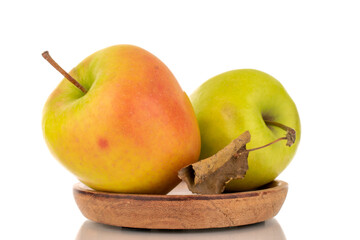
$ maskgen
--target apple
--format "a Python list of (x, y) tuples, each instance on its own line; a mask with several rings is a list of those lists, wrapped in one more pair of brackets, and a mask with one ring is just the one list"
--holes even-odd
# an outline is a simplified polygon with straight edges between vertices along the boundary
[(249, 153), (248, 162), (249, 168), (244, 178), (240, 180), (233, 180), (226, 185), (226, 191), (241, 191), (254, 189), (270, 182), (276, 178), (286, 167), (294, 156), (300, 140), (300, 121), (297, 109), (293, 101), (279, 81), (267, 74), (258, 70), (248, 69), (241, 69), (223, 73), (212, 78), (204, 83), (190, 96), (200, 128), (201, 138), (201, 149), (200, 160), (211, 156), (227, 145), (245, 131), (249, 130), (251, 137), (251, 141), (247, 145), (248, 149), (262, 146), (276, 139), (284, 136), (287, 132), (270, 122), (276, 122), (292, 128), (296, 131), (296, 141), (293, 146), (287, 147), (285, 143), (280, 142), (259, 150), (255, 151)]
[(47, 52), (42, 55), (66, 77), (62, 81), (49, 97), (43, 109), (42, 127), (45, 140), (53, 155), (71, 172), (83, 183), (96, 190), (112, 192), (156, 194), (165, 194), (174, 188), (180, 181), (177, 176), (178, 170), (187, 165), (197, 161), (200, 153), (200, 134), (196, 118), (190, 100), (168, 68), (155, 56), (141, 48), (130, 45), (116, 45), (99, 51), (86, 58), (68, 74), (57, 65)]

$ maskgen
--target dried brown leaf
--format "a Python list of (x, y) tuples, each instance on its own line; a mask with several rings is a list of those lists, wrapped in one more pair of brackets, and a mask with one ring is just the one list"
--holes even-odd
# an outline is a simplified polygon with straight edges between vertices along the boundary
[(246, 145), (250, 140), (251, 136), (248, 130), (246, 131), (224, 148), (214, 155), (210, 157), (185, 167), (180, 170), (178, 174), (179, 178), (185, 181), (190, 191), (200, 194), (218, 194), (224, 191), (226, 183), (234, 179), (243, 179), (248, 168), (248, 163), (247, 159), (249, 153), (246, 149)]
[(218, 194), (223, 192), (227, 183), (234, 179), (240, 179), (244, 178), (248, 167), (248, 156), (249, 152), (258, 150), (269, 146), (282, 140), (287, 140), (286, 145), (290, 147), (293, 145), (296, 139), (296, 131), (293, 129), (278, 122), (266, 121), (266, 124), (270, 124), (281, 128), (287, 132), (285, 137), (279, 138), (265, 145), (250, 149), (246, 149), (246, 145), (250, 140), (251, 136), (248, 130), (246, 131), (224, 148), (214, 155), (208, 158), (182, 168), (178, 173), (179, 178), (183, 180), (187, 185), (191, 192), (201, 194)]

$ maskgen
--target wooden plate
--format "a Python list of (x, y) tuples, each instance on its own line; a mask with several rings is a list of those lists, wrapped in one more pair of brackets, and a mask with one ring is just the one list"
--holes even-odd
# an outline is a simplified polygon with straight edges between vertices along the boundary
[(80, 210), (85, 217), (96, 222), (111, 225), (124, 227), (154, 229), (195, 229), (218, 228), (229, 227), (252, 224), (264, 221), (273, 217), (278, 213), (286, 197), (288, 188), (288, 184), (283, 181), (276, 180), (259, 190), (234, 193), (230, 193), (211, 195), (199, 195), (191, 194), (183, 183), (171, 193), (177, 195), (155, 195), (125, 194), (101, 192), (93, 190), (80, 183), (74, 185), (73, 191), (76, 202)]

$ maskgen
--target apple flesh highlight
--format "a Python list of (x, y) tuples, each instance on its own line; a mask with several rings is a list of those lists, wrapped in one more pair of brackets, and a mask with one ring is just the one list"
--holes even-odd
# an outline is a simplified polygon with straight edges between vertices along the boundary
[(174, 188), (180, 181), (177, 176), (178, 170), (187, 165), (197, 161), (200, 153), (200, 133), (194, 112), (191, 103), (168, 68), (152, 54), (140, 48), (129, 45), (117, 45), (99, 51), (88, 57), (70, 72), (71, 76), (79, 82), (87, 91), (86, 95), (65, 78), (50, 96), (44, 108), (43, 115), (43, 130), (46, 142), (56, 158), (82, 182), (93, 189), (112, 192), (165, 194)]
[(249, 168), (244, 178), (240, 180), (233, 180), (226, 185), (226, 191), (241, 191), (254, 189), (272, 181), (284, 170), (294, 156), (299, 143), (301, 134), (300, 123), (298, 112), (294, 103), (280, 82), (271, 76), (263, 72), (250, 69), (242, 69), (228, 72), (218, 75), (201, 85), (191, 96), (191, 100), (195, 110), (200, 129), (201, 137), (201, 152), (200, 159), (204, 159), (214, 154), (227, 145), (241, 134), (247, 130), (251, 133), (252, 139), (247, 145), (248, 149), (255, 148), (266, 144), (276, 139), (284, 136), (284, 130), (278, 127), (265, 123), (266, 120), (280, 123), (295, 129), (296, 133), (296, 141), (294, 145), (289, 147), (282, 143), (277, 143), (263, 149), (255, 151), (249, 153), (248, 162)]

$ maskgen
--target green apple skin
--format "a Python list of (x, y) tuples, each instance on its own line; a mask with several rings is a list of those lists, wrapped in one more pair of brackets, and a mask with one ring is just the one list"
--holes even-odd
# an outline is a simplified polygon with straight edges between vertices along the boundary
[(43, 110), (42, 128), (47, 145), (55, 157), (84, 184), (96, 190), (112, 192), (156, 194), (165, 194), (175, 187), (180, 181), (177, 175), (178, 170), (187, 165), (197, 161), (200, 153), (200, 134), (195, 114), (190, 101), (171, 72), (160, 60), (150, 53), (138, 47), (130, 45), (116, 45), (99, 51), (89, 56), (71, 71), (70, 75), (89, 91), (85, 94), (64, 78), (48, 99)]
[(269, 120), (280, 123), (295, 129), (296, 133), (296, 143), (289, 148), (284, 140), (263, 149), (255, 151), (249, 153), (248, 162), (249, 168), (244, 179), (238, 180), (233, 180), (226, 185), (226, 191), (241, 191), (254, 189), (270, 182), (276, 178), (287, 166), (293, 157), (300, 141), (301, 129), (299, 115), (295, 104), (279, 81), (267, 74), (258, 70), (248, 69), (232, 70), (216, 76), (203, 83), (190, 97), (200, 127), (201, 141), (201, 150), (200, 159), (206, 158), (214, 154), (228, 144), (246, 130), (250, 130), (251, 140), (247, 145), (247, 149), (262, 146), (278, 138), (285, 136), (286, 132), (280, 128), (266, 124), (264, 120)]

